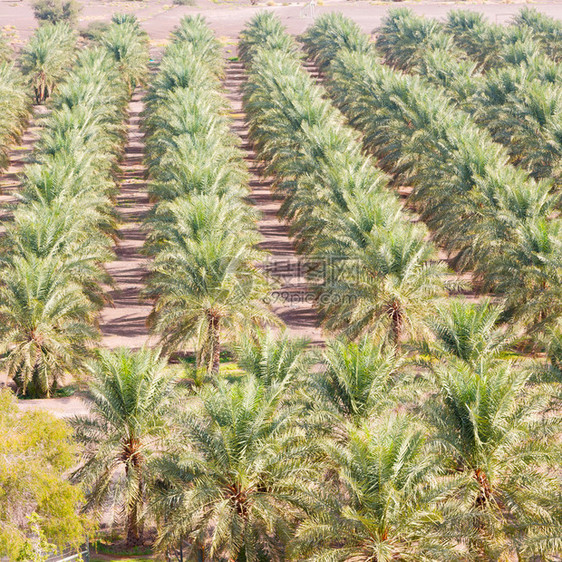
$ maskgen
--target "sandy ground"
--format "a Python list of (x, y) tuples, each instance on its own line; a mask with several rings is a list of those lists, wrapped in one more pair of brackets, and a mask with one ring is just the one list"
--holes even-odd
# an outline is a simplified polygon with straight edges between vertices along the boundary
[[(303, 13), (304, 2), (261, 2), (255, 7), (244, 1), (230, 0), (224, 1), (194, 0), (195, 6), (173, 6), (173, 0), (101, 1), (88, 0), (82, 3), (84, 7), (80, 20), (80, 26), (84, 27), (94, 21), (107, 21), (114, 12), (135, 12), (155, 43), (165, 41), (181, 16), (188, 14), (198, 13), (206, 17), (219, 36), (236, 37), (246, 21), (259, 10), (273, 11), (279, 15), (291, 33), (301, 33), (313, 20), (307, 12)], [(461, 8), (482, 12), (493, 21), (502, 23), (506, 22), (524, 6), (531, 6), (555, 18), (562, 19), (562, 3), (556, 1), (520, 2), (508, 0), (503, 2), (403, 2), (359, 2), (336, 0), (324, 0), (324, 5), (316, 7), (316, 15), (333, 11), (341, 11), (353, 19), (366, 31), (370, 31), (378, 25), (389, 9), (399, 6), (407, 6), (416, 12), (438, 18), (443, 18), (450, 9)], [(0, 27), (10, 26), (16, 31), (19, 38), (25, 40), (32, 32), (35, 25), (29, 0), (0, 0)]]

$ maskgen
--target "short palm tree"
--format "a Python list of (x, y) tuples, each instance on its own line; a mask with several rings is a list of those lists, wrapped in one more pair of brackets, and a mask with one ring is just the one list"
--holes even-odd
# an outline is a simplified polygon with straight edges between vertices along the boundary
[(56, 257), (19, 256), (14, 254), (0, 267), (0, 293), (1, 297), (0, 316), (2, 320), (0, 328), (0, 340), (4, 356), (3, 363), (23, 394), (49, 397), (52, 392), (63, 380), (65, 375), (77, 375), (82, 371), (84, 362), (91, 350), (91, 346), (97, 338), (97, 331), (92, 327), (95, 309), (63, 259)]
[(313, 388), (313, 407), (320, 410), (324, 409), (333, 417), (333, 421), (340, 424), (348, 422), (357, 425), (362, 425), (364, 421), (388, 407), (392, 391), (402, 370), (404, 358), (397, 354), (395, 349), (382, 342), (376, 344), (372, 338), (364, 338), (358, 342), (352, 343), (341, 341), (333, 341), (328, 344), (321, 358), (322, 370), (314, 374), (312, 382)]
[(491, 366), (485, 365), (475, 370), (460, 360), (437, 369), (438, 395), (426, 404), (427, 418), (433, 429), (433, 441), (440, 451), (443, 465), (456, 478), (455, 506), (448, 514), (445, 524), (450, 534), (462, 542), (481, 560), (500, 560), (508, 556), (528, 557), (552, 555), (560, 550), (560, 511), (555, 504), (562, 490), (554, 471), (561, 458), (553, 436), (559, 434), (558, 422), (553, 418), (543, 414), (551, 398), (539, 388), (529, 388), (528, 383), (530, 374), (505, 362)]
[(299, 526), (293, 550), (293, 558), (300, 560), (325, 561), (390, 562), (394, 560), (417, 560), (430, 561), (453, 558), (452, 545), (439, 536), (437, 525), (443, 518), (436, 505), (439, 468), (429, 452), (423, 430), (406, 417), (389, 416), (385, 421), (374, 424), (372, 428), (367, 427), (350, 429), (348, 442), (341, 446), (326, 441), (324, 448), (328, 464), (338, 475), (322, 495), (325, 503)]
[(174, 382), (167, 369), (167, 361), (158, 351), (145, 348), (135, 352), (128, 349), (118, 349), (114, 351), (100, 350), (96, 360), (90, 366), (92, 379), (86, 400), (89, 410), (89, 415), (75, 417), (71, 421), (77, 439), (85, 448), (79, 467), (73, 472), (72, 479), (84, 483), (88, 500), (87, 507), (100, 508), (107, 499), (118, 479), (122, 492), (126, 524), (127, 544), (132, 547), (143, 543), (143, 520), (148, 481), (151, 476), (151, 460), (158, 451), (158, 443), (168, 431), (166, 418), (172, 397)]
[(192, 557), (201, 560), (223, 560), (255, 562), (262, 560), (279, 561), (286, 559), (285, 548), (306, 503), (305, 491), (312, 486), (311, 479), (314, 472), (308, 460), (312, 445), (309, 439), (295, 428), (302, 409), (287, 403), (287, 381), (267, 386), (252, 375), (230, 386), (223, 382), (212, 388), (205, 388), (199, 393), (200, 406), (183, 413), (179, 421), (179, 434), (172, 438), (171, 451), (160, 463), (160, 485), (156, 492), (155, 510), (159, 517), (159, 534), (157, 545), (163, 549), (185, 542)]
[(306, 379), (313, 361), (312, 356), (307, 352), (308, 340), (299, 338), (297, 339), (291, 338), (284, 334), (277, 334), (269, 330), (263, 333), (257, 334), (257, 338), (247, 338), (235, 347), (238, 366), (257, 378), (266, 385), (282, 381), (287, 378), (298, 382)]

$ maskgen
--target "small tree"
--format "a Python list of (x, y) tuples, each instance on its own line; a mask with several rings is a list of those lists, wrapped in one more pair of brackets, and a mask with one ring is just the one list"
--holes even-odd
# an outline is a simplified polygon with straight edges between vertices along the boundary
[(73, 26), (77, 23), (78, 17), (83, 7), (75, 0), (34, 0), (32, 5), (35, 18), (41, 22), (51, 22), (49, 23), (66, 22)]
[(71, 546), (78, 548), (92, 528), (89, 520), (79, 512), (83, 499), (81, 488), (71, 484), (63, 475), (74, 463), (75, 446), (71, 439), (71, 433), (67, 424), (45, 412), (19, 412), (13, 394), (8, 390), (1, 390), (0, 395), (0, 557), (6, 556), (11, 560), (34, 560), (57, 547)]

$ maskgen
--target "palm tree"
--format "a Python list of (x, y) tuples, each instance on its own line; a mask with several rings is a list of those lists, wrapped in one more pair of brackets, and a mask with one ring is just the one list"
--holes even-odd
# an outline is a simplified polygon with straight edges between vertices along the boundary
[(474, 369), (465, 362), (451, 362), (437, 369), (438, 395), (426, 404), (427, 418), (434, 429), (432, 439), (441, 452), (443, 465), (456, 478), (455, 507), (450, 510), (444, 523), (450, 534), (466, 544), (468, 549), (482, 560), (500, 560), (507, 556), (527, 557), (552, 555), (560, 550), (560, 513), (556, 503), (561, 491), (560, 483), (553, 471), (559, 460), (559, 451), (554, 444), (559, 430), (556, 419), (543, 415), (550, 399), (540, 388), (533, 389), (528, 386), (530, 374), (505, 362), (489, 366), (485, 364)]
[(75, 58), (76, 34), (67, 23), (62, 23), (40, 25), (22, 52), (22, 69), (34, 90), (36, 103), (43, 103), (52, 93), (54, 89), (62, 80), (70, 68)]
[[(337, 244), (332, 255), (343, 255), (344, 259), (335, 263), (334, 270), (321, 290), (320, 307), (329, 328), (340, 330), (349, 337), (367, 334), (379, 335), (389, 340), (393, 345), (400, 346), (406, 335), (415, 336), (423, 332), (423, 321), (430, 313), (429, 307), (445, 295), (447, 268), (444, 263), (432, 262), (435, 256), (435, 248), (424, 241), (415, 228), (396, 228), (391, 231), (375, 226), (371, 232), (361, 233), (361, 240), (354, 239), (358, 230), (350, 228), (348, 232), (336, 233)], [(346, 253), (336, 251), (344, 246)]]
[(120, 74), (127, 84), (130, 94), (135, 87), (145, 82), (148, 70), (149, 57), (148, 46), (148, 36), (140, 26), (135, 17), (132, 21), (129, 14), (127, 19), (114, 18), (107, 31), (102, 35), (101, 44), (116, 61)]
[(5, 356), (3, 362), (9, 374), (15, 381), (22, 393), (48, 397), (60, 383), (65, 375), (80, 373), (90, 352), (92, 343), (97, 339), (97, 331), (92, 327), (95, 309), (63, 259), (57, 256), (52, 257), (22, 256), (14, 255), (7, 259), (0, 269), (0, 316), (2, 320), (0, 330), (0, 345)]
[(358, 342), (331, 341), (321, 357), (322, 370), (314, 374), (312, 382), (313, 391), (311, 400), (314, 408), (327, 411), (333, 417), (333, 421), (344, 427), (346, 422), (359, 426), (389, 406), (389, 401), (398, 378), (402, 373), (404, 358), (397, 354), (395, 349), (382, 342), (376, 343), (370, 338), (364, 338)]
[(441, 359), (451, 356), (465, 362), (474, 369), (488, 361), (497, 359), (506, 358), (508, 349), (513, 339), (506, 331), (498, 326), (500, 320), (504, 310), (501, 305), (494, 305), (490, 299), (484, 299), (478, 303), (473, 303), (458, 299), (450, 301), (447, 307), (439, 307), (437, 317), (427, 322), (437, 340), (428, 347), (431, 354)]
[(306, 352), (309, 343), (307, 339), (293, 339), (282, 333), (277, 334), (269, 330), (263, 333), (257, 334), (257, 338), (247, 338), (237, 345), (235, 349), (238, 365), (248, 373), (254, 376), (267, 386), (284, 380), (288, 378), (298, 383), (306, 380), (313, 361), (312, 355)]
[(166, 349), (171, 350), (185, 349), (186, 345), (195, 340), (198, 359), (197, 364), (204, 366), (217, 375), (219, 370), (222, 333), (236, 336), (277, 321), (267, 303), (271, 285), (256, 264), (263, 259), (264, 253), (254, 248), (259, 236), (255, 231), (245, 229), (248, 219), (240, 205), (230, 207), (214, 197), (202, 197), (180, 198), (166, 205), (168, 219), (155, 224), (158, 249), (151, 267), (152, 275), (149, 281), (148, 294), (156, 298), (154, 309), (149, 318), (150, 327), (160, 336)]
[(119, 479), (122, 489), (126, 524), (127, 546), (135, 546), (143, 542), (143, 521), (148, 482), (152, 475), (151, 461), (158, 452), (158, 443), (168, 432), (166, 417), (171, 403), (174, 382), (167, 368), (167, 360), (156, 350), (144, 348), (136, 352), (123, 348), (112, 351), (98, 350), (96, 361), (90, 365), (92, 379), (86, 399), (90, 414), (76, 417), (71, 420), (77, 439), (85, 448), (79, 467), (73, 472), (72, 479), (84, 483), (88, 500), (87, 507), (101, 507), (116, 484), (115, 478)]
[(455, 558), (452, 544), (439, 536), (437, 525), (443, 518), (435, 503), (439, 497), (436, 487), (439, 469), (428, 449), (423, 430), (406, 417), (391, 416), (371, 427), (350, 428), (348, 443), (340, 445), (327, 441), (322, 445), (329, 465), (338, 475), (322, 495), (324, 503), (299, 526), (292, 554), (294, 559), (321, 561), (390, 562), (394, 560), (419, 560), (430, 561)]
[(183, 413), (179, 421), (179, 434), (171, 438), (171, 453), (160, 461), (160, 483), (154, 507), (159, 516), (159, 535), (156, 546), (163, 549), (186, 542), (191, 556), (203, 560), (257, 561), (261, 560), (280, 561), (286, 559), (285, 546), (306, 503), (305, 491), (311, 486), (310, 481), (314, 471), (308, 460), (313, 444), (295, 427), (302, 408), (290, 404), (286, 393), (288, 378), (269, 387), (251, 375), (232, 385), (221, 382), (215, 387), (203, 389), (198, 395), (200, 404)]

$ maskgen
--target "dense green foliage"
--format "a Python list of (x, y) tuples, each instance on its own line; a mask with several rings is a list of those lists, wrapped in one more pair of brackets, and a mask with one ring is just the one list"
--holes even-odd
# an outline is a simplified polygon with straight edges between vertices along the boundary
[(231, 338), (275, 320), (267, 305), (270, 284), (257, 265), (267, 256), (256, 247), (260, 239), (255, 225), (256, 215), (245, 201), (248, 179), (238, 141), (230, 131), (226, 103), (220, 91), (219, 77), (223, 67), (219, 44), (201, 18), (184, 18), (174, 36), (174, 41), (166, 51), (160, 69), (147, 97), (147, 162), (151, 179), (150, 191), (159, 200), (148, 222), (151, 229), (147, 246), (154, 257), (148, 291), (156, 300), (149, 322), (169, 351), (183, 350), (194, 341), (199, 365), (218, 373), (222, 337)]
[(45, 544), (57, 547), (78, 547), (84, 542), (92, 527), (88, 519), (78, 513), (83, 501), (83, 496), (80, 488), (69, 483), (65, 475), (75, 461), (76, 448), (70, 428), (62, 421), (45, 412), (20, 413), (12, 392), (3, 389), (0, 393), (0, 556), (8, 556), (10, 560), (39, 560), (40, 535)]
[[(51, 112), (42, 122), (42, 132), (33, 155), (33, 163), (26, 167), (20, 199), (2, 244), (3, 256), (0, 265), (1, 325), (0, 340), (5, 356), (3, 364), (24, 394), (49, 395), (67, 373), (78, 374), (92, 344), (98, 338), (97, 314), (105, 301), (103, 284), (111, 281), (102, 264), (111, 259), (115, 220), (111, 200), (115, 185), (115, 174), (126, 138), (124, 123), (130, 83), (108, 45), (118, 36), (120, 24), (113, 24), (104, 41), (105, 47), (95, 47), (82, 51), (73, 70), (59, 87), (51, 102)], [(145, 41), (141, 31), (137, 30), (140, 39), (132, 37), (131, 42)], [(126, 29), (123, 36), (131, 37), (131, 29)]]
[(364, 132), (364, 145), (379, 157), (381, 164), (394, 175), (395, 182), (413, 185), (412, 199), (437, 240), (448, 250), (457, 268), (472, 270), (483, 291), (492, 290), (505, 298), (505, 317), (522, 322), (527, 330), (540, 329), (559, 318), (561, 311), (562, 264), (561, 225), (555, 211), (558, 200), (547, 181), (534, 181), (523, 170), (507, 164), (508, 153), (474, 123), (469, 115), (455, 106), (444, 92), (416, 76), (409, 76), (380, 63), (374, 51), (356, 26), (341, 16), (326, 16), (319, 19), (306, 35), (305, 42), (310, 53), (316, 57), (328, 75), (327, 85), (334, 100), (354, 125)]
[[(513, 111), (513, 139), (525, 107), (523, 92), (546, 81), (534, 74), (541, 59), (554, 68), (556, 25), (528, 10), (520, 13), (521, 31), (491, 26), (477, 16), (456, 12), (444, 25), (399, 11), (391, 13), (378, 36), (378, 50), (353, 22), (340, 16), (322, 16), (304, 36), (306, 48), (321, 66), (327, 89), (316, 84), (302, 66), (299, 47), (273, 14), (258, 14), (241, 33), (240, 56), (248, 72), (242, 100), (256, 155), (279, 198), (299, 255), (311, 258), (306, 274), (326, 331), (339, 336), (320, 348), (263, 327), (278, 322), (268, 306), (271, 284), (263, 272), (256, 213), (248, 203), (248, 174), (221, 84), (224, 68), (220, 44), (201, 17), (183, 18), (145, 97), (146, 162), (153, 208), (146, 218), (148, 255), (152, 258), (146, 294), (155, 300), (148, 322), (164, 349), (94, 351), (97, 314), (106, 301), (104, 263), (113, 256), (115, 178), (125, 142), (125, 108), (132, 90), (147, 78), (147, 38), (132, 16), (116, 15), (96, 47), (83, 51), (53, 97), (11, 224), (7, 225), (0, 263), (0, 334), (5, 365), (24, 393), (49, 394), (67, 374), (89, 373), (88, 413), (71, 420), (82, 455), (69, 472), (74, 450), (65, 424), (39, 414), (18, 414), (6, 392), (0, 398), (0, 547), (27, 560), (39, 543), (78, 544), (90, 526), (76, 511), (80, 503), (99, 518), (110, 508), (125, 524), (128, 548), (144, 542), (146, 527), (155, 525), (155, 549), (169, 559), (222, 562), (339, 561), (343, 562), (556, 560), (562, 550), (560, 407), (562, 398), (561, 243), (557, 196), (540, 170), (497, 143), (494, 127), (483, 118), (487, 107), (500, 120)], [(459, 270), (472, 272), (478, 288), (496, 294), (471, 302), (454, 293), (460, 285), (438, 256), (434, 239), (445, 246)], [(488, 75), (492, 85), (502, 72), (520, 73), (511, 96), (493, 106), (485, 101)], [(191, 381), (176, 376), (182, 371), (166, 354), (194, 349), (196, 374)], [(430, 229), (407, 209), (389, 187), (404, 183), (413, 187), (412, 201)], [(546, 354), (531, 362), (517, 353), (530, 334)], [(221, 351), (227, 343), (235, 364), (221, 368)], [(85, 491), (60, 479), (65, 470)], [(533, 153), (522, 134), (520, 146)]]

